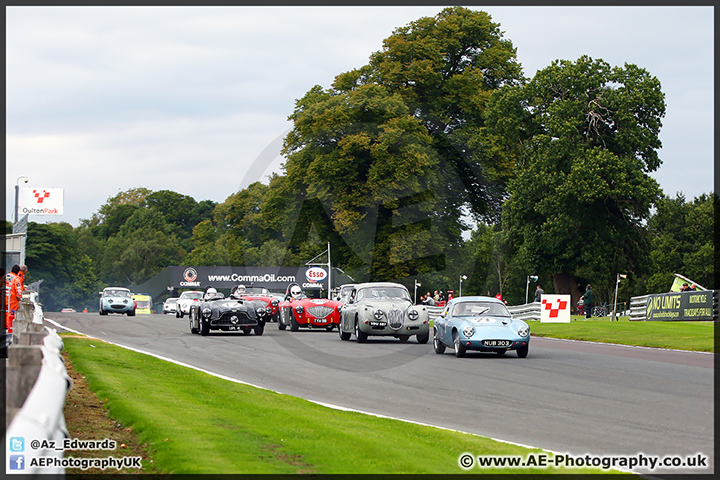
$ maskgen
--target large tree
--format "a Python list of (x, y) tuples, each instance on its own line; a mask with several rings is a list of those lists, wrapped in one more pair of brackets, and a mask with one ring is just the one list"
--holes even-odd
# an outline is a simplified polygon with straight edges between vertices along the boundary
[(325, 214), (355, 256), (365, 262), (364, 279), (395, 279), (447, 269), (450, 251), (462, 245), (462, 232), (468, 228), (467, 214), (482, 218), (496, 218), (502, 201), (503, 185), (508, 170), (503, 157), (485, 151), (477, 139), (483, 124), (482, 113), (491, 92), (499, 86), (520, 83), (521, 67), (515, 60), (515, 50), (486, 13), (457, 7), (445, 9), (435, 17), (423, 18), (396, 30), (384, 43), (382, 50), (373, 54), (368, 65), (337, 76), (330, 90), (316, 86), (299, 100), (291, 117), (295, 125), (285, 142), (287, 186), (297, 205), (319, 198)]
[(614, 68), (603, 61), (583, 56), (575, 62), (559, 60), (539, 72), (527, 84), (501, 89), (493, 98), (487, 112), (487, 127), (483, 134), (483, 140), (497, 152), (501, 152), (514, 163), (514, 177), (508, 188), (510, 195), (504, 210), (504, 226), (510, 231), (513, 245), (527, 267), (535, 272), (553, 275), (556, 293), (572, 293), (575, 301), (580, 293), (577, 287), (578, 278), (598, 284), (601, 297), (613, 287), (616, 273), (639, 273), (650, 248), (643, 224), (660, 194), (658, 183), (648, 175), (661, 164), (657, 151), (662, 146), (658, 136), (666, 106), (659, 81), (642, 68), (629, 64)]

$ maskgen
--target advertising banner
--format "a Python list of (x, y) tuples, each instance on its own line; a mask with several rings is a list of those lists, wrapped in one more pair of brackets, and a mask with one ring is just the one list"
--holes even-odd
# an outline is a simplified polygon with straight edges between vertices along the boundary
[(697, 291), (648, 295), (646, 306), (646, 320), (651, 321), (660, 321), (695, 320), (700, 321), (709, 320), (713, 320), (713, 290)]
[(63, 215), (64, 197), (64, 189), (60, 188), (19, 187), (18, 192), (18, 209), (19, 215), (33, 214), (34, 215)]
[(328, 274), (326, 269), (318, 267), (237, 267), (218, 266), (214, 267), (173, 267), (173, 273), (172, 282), (175, 287), (181, 289), (203, 289), (207, 286), (212, 286), (216, 288), (229, 289), (240, 284), (247, 286), (261, 286), (276, 292), (284, 292), (290, 283), (297, 283), (304, 290), (327, 290)]
[(571, 319), (570, 315), (571, 297), (570, 295), (543, 294), (541, 297), (541, 323), (570, 323)]

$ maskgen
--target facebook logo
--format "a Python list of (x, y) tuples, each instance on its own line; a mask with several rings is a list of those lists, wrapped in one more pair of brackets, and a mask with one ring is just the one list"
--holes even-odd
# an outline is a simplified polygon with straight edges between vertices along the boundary
[(24, 451), (24, 438), (22, 437), (11, 437), (10, 440), (9, 450), (12, 452), (20, 452)]
[(10, 465), (10, 470), (24, 470), (24, 455), (10, 455), (9, 459)]

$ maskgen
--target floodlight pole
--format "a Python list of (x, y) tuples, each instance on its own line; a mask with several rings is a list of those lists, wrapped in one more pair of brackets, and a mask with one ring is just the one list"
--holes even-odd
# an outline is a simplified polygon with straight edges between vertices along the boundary
[(618, 289), (621, 278), (626, 278), (627, 274), (620, 274), (618, 273), (616, 277), (616, 285), (612, 315), (612, 321), (616, 321), (617, 297), (618, 297)]

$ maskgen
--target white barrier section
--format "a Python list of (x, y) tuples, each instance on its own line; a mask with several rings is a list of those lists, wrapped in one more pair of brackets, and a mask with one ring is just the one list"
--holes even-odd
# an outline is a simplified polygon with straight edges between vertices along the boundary
[(571, 319), (570, 315), (571, 307), (571, 295), (542, 294), (541, 299), (541, 315), (540, 317), (541, 323), (570, 323)]
[[(54, 329), (45, 328), (48, 332), (41, 347), (43, 355), (42, 366), (35, 384), (30, 392), (21, 409), (15, 416), (6, 432), (3, 447), (7, 453), (6, 474), (65, 474), (63, 467), (38, 468), (33, 465), (33, 460), (45, 457), (63, 458), (63, 452), (49, 447), (49, 445), (60, 445), (69, 435), (66, 429), (63, 411), (66, 393), (71, 386), (72, 382), (65, 368), (64, 361), (60, 353), (63, 347), (62, 340)], [(40, 447), (31, 447), (32, 440), (43, 440)]]

